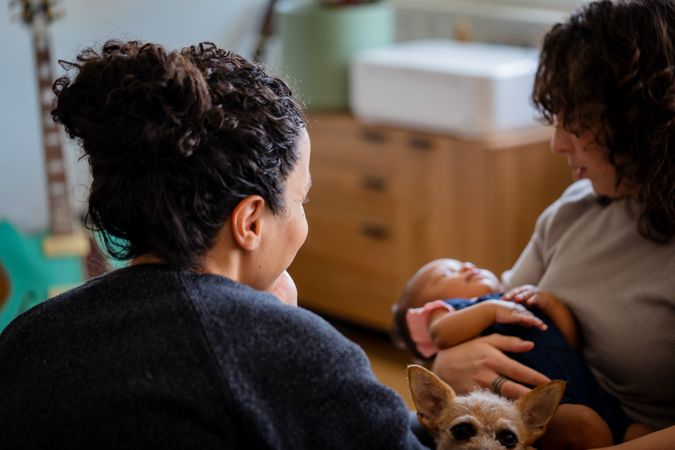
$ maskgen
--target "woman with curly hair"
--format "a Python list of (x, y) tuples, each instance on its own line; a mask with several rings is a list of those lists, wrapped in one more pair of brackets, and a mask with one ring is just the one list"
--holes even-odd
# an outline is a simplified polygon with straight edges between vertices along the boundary
[(93, 175), (87, 212), (92, 229), (102, 232), (108, 252), (132, 263), (43, 303), (15, 319), (0, 336), (0, 440), (2, 448), (286, 448), (290, 449), (361, 448), (421, 448), (409, 428), (407, 408), (401, 398), (376, 380), (362, 351), (319, 317), (295, 306), (297, 293), (286, 270), (308, 234), (303, 207), (310, 187), (310, 144), (302, 111), (286, 84), (241, 57), (206, 43), (170, 53), (157, 44), (109, 41), (100, 51), (84, 50), (70, 66), (78, 74), (56, 81), (57, 104), (52, 116), (80, 143)]
[[(513, 268), (502, 275), (503, 289), (529, 284), (553, 294), (571, 310), (583, 335), (583, 357), (600, 384), (606, 402), (604, 416), (620, 449), (671, 449), (675, 440), (675, 328), (675, 89), (675, 2), (670, 0), (595, 1), (574, 12), (567, 22), (556, 25), (545, 35), (533, 91), (533, 101), (545, 119), (555, 127), (551, 151), (565, 156), (577, 181), (539, 217), (532, 238)], [(532, 343), (515, 337), (496, 334), (477, 338), (440, 352), (434, 362), (434, 370), (460, 393), (480, 387), (500, 386), (499, 392), (510, 397), (519, 397), (532, 386), (548, 381), (543, 375), (509, 358), (508, 354), (532, 350)], [(554, 423), (548, 434), (556, 432)]]

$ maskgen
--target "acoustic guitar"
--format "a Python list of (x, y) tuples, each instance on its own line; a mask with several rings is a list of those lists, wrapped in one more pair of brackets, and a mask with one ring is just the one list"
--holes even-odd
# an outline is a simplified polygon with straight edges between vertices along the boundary
[(84, 259), (89, 253), (91, 245), (88, 235), (75, 224), (73, 209), (69, 200), (67, 177), (60, 132), (51, 117), (54, 99), (52, 88), (53, 79), (51, 68), (50, 46), (47, 26), (54, 18), (51, 2), (47, 0), (38, 2), (26, 0), (20, 2), (22, 7), (22, 19), (32, 30), (40, 104), (41, 125), (48, 195), (49, 230), (35, 235), (23, 235), (7, 221), (0, 221), (0, 285), (0, 331), (18, 315), (38, 303), (83, 282), (85, 275)]

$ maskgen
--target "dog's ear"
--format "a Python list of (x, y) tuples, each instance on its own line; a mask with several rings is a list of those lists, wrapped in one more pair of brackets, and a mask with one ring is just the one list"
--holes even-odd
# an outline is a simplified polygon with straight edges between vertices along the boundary
[(409, 365), (407, 369), (409, 386), (416, 409), (420, 424), (433, 433), (436, 428), (434, 419), (439, 417), (444, 410), (449, 407), (455, 398), (455, 391), (432, 372), (421, 366), (417, 365)]
[(526, 426), (532, 442), (544, 434), (547, 425), (553, 416), (561, 400), (564, 393), (566, 383), (564, 381), (556, 380), (537, 387), (522, 397), (517, 401), (516, 405), (522, 416)]

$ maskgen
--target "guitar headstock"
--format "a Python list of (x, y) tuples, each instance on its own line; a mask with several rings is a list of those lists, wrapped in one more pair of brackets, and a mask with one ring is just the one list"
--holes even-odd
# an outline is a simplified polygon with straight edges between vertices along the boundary
[(10, 3), (10, 8), (17, 9), (21, 19), (26, 25), (34, 25), (37, 20), (41, 21), (45, 23), (50, 23), (62, 16), (62, 12), (54, 8), (59, 2), (56, 0), (12, 0)]

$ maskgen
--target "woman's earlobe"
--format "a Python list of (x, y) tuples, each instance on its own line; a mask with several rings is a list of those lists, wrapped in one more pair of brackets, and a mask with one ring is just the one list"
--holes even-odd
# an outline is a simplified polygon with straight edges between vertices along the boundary
[(259, 246), (261, 239), (263, 227), (263, 213), (265, 209), (265, 200), (261, 197), (257, 195), (252, 195), (242, 199), (234, 209), (231, 216), (232, 231), (234, 240), (242, 249), (250, 251), (254, 250)]

